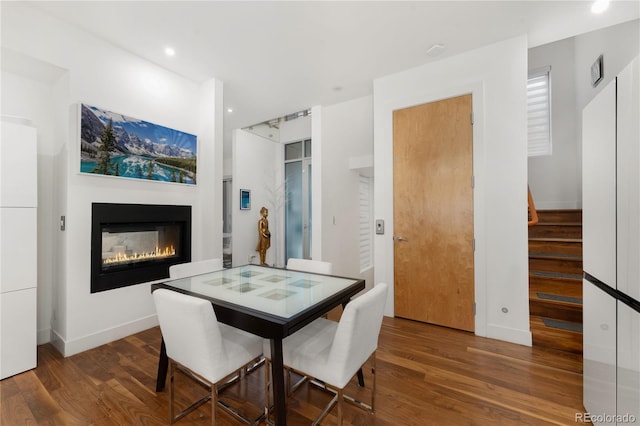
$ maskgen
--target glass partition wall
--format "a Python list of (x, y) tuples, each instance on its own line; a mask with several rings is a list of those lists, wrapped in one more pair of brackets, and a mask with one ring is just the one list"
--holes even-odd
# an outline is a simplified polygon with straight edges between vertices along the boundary
[(285, 221), (285, 263), (290, 258), (310, 258), (311, 236), (312, 225), (311, 216), (311, 191), (312, 187), (311, 176), (312, 163), (311, 158), (311, 138), (300, 141), (289, 143), (284, 146), (285, 152), (285, 186), (286, 198)]

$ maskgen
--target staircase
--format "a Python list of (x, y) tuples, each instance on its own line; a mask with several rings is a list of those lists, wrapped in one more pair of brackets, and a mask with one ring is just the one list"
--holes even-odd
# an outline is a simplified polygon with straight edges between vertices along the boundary
[(582, 210), (538, 210), (538, 224), (529, 227), (529, 283), (530, 323), (534, 346), (540, 346), (582, 354)]

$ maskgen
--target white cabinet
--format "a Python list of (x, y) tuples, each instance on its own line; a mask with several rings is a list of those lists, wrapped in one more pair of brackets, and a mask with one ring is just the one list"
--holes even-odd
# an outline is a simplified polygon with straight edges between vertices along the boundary
[(617, 210), (617, 263), (618, 289), (635, 308), (628, 304), (618, 301), (617, 317), (618, 321), (617, 372), (617, 415), (628, 417), (619, 419), (619, 424), (630, 423), (629, 419), (634, 418), (636, 422), (640, 422), (640, 94), (640, 59), (637, 58), (632, 64), (624, 69), (617, 77)]
[(616, 300), (591, 283), (585, 280), (583, 284), (583, 310), (589, 314), (583, 316), (583, 337), (584, 341), (583, 350), (583, 403), (588, 412), (595, 414), (600, 413), (612, 414), (616, 412), (616, 358), (617, 354), (616, 341)]
[(4, 293), (37, 286), (37, 269), (35, 264), (37, 249), (37, 213), (35, 208), (17, 208), (1, 207), (0, 212), (0, 292)]
[(36, 287), (22, 290), (0, 293), (0, 379), (8, 377), (36, 367), (37, 357), (37, 338), (36, 334), (37, 318)]
[(616, 82), (614, 78), (583, 110), (583, 165), (582, 170), (583, 178), (583, 254), (584, 270), (599, 280), (614, 288), (616, 287), (616, 127)]
[[(617, 368), (617, 414), (629, 418), (635, 418), (637, 422), (640, 422), (640, 313), (622, 302), (618, 302), (618, 309), (617, 313), (618, 325)], [(628, 421), (625, 422), (622, 418), (619, 424), (632, 423)]]
[(35, 367), (37, 360), (37, 137), (36, 130), (32, 127), (3, 119), (1, 123), (0, 154), (0, 380), (10, 376)]
[(636, 59), (632, 64), (624, 69), (617, 77), (617, 126), (616, 130), (617, 138), (616, 148), (617, 152), (617, 289), (636, 300), (640, 300), (640, 102), (638, 93), (640, 92), (640, 60)]
[(37, 134), (36, 129), (29, 126), (8, 121), (1, 121), (0, 160), (0, 207), (37, 207)]

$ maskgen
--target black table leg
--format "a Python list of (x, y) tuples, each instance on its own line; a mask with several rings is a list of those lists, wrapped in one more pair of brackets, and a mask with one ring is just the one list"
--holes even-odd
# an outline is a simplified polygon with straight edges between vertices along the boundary
[(282, 426), (286, 425), (286, 403), (287, 393), (285, 387), (283, 359), (282, 339), (280, 338), (271, 339), (271, 366), (272, 372), (271, 377), (274, 400), (275, 412), (275, 424), (278, 426)]
[(166, 352), (166, 348), (165, 344), (164, 339), (162, 339), (159, 358), (157, 374), (156, 392), (161, 392), (164, 390), (168, 368), (168, 357)]

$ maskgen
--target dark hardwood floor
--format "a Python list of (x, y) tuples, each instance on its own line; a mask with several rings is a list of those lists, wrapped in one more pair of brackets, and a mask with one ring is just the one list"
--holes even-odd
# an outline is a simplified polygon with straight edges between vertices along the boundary
[[(395, 318), (384, 318), (377, 355), (376, 415), (371, 416), (347, 404), (344, 417), (349, 425), (574, 425), (576, 413), (582, 413), (582, 357), (578, 354), (535, 347), (531, 348), (478, 337), (468, 333)], [(157, 327), (65, 359), (49, 344), (38, 347), (38, 368), (0, 381), (0, 423), (4, 426), (29, 425), (168, 425), (168, 391), (156, 394), (155, 385), (160, 333)], [(226, 389), (222, 397), (248, 415), (259, 415), (263, 401), (263, 366), (244, 381)], [(289, 401), (288, 424), (305, 425), (318, 414), (330, 397), (313, 386), (304, 385)], [(202, 392), (201, 388), (178, 374), (176, 381), (178, 402), (184, 403)], [(180, 425), (210, 424), (209, 404), (176, 423)], [(353, 379), (348, 392), (367, 402), (372, 381), (370, 368), (365, 368), (366, 389), (358, 389)], [(239, 424), (219, 409), (219, 425)], [(336, 418), (333, 411), (322, 424), (335, 424)], [(244, 403), (237, 397), (246, 398), (249, 402)]]

